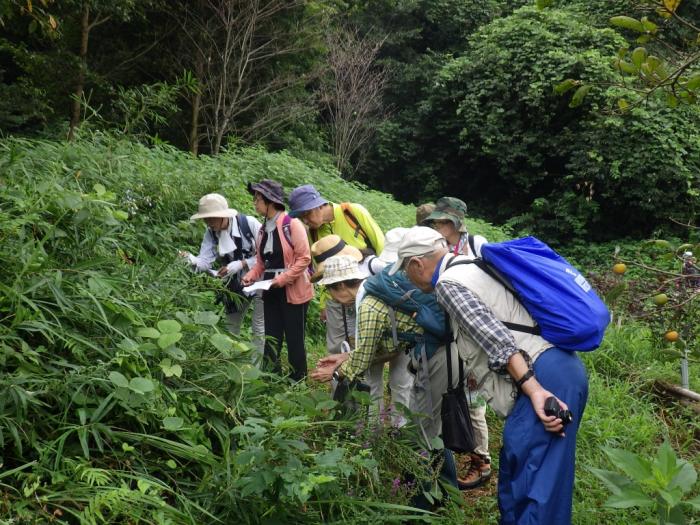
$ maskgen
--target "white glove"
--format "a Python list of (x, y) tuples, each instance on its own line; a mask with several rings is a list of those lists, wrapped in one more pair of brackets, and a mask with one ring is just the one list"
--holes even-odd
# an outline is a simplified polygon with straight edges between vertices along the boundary
[(228, 274), (235, 274), (239, 272), (243, 269), (243, 262), (239, 260), (240, 261), (234, 261), (230, 262), (227, 266), (228, 272)]

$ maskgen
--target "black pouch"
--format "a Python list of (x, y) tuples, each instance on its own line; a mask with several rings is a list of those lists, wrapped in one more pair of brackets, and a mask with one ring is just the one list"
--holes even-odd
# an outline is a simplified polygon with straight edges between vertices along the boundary
[(459, 358), (459, 380), (456, 387), (452, 388), (452, 376), (451, 343), (447, 342), (446, 350), (448, 387), (442, 398), (441, 414), (442, 426), (442, 436), (444, 447), (458, 453), (470, 453), (475, 449), (475, 436), (465, 390), (463, 361)]

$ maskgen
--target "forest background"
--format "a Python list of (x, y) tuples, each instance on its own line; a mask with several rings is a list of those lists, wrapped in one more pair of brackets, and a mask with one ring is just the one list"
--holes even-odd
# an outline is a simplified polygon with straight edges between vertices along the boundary
[[(698, 352), (698, 300), (677, 282), (679, 254), (688, 248), (700, 252), (697, 214), (700, 201), (699, 6), (696, 2), (620, 0), (503, 1), (499, 0), (112, 0), (0, 0), (0, 238), (5, 256), (0, 303), (0, 523), (211, 523), (235, 520), (245, 523), (498, 522), (493, 486), (462, 503), (458, 496), (432, 515), (407, 506), (418, 489), (438, 497), (434, 484), (419, 486), (407, 473), (426, 472), (425, 462), (406, 436), (377, 432), (341, 415), (322, 389), (276, 381), (248, 365), (249, 338), (231, 338), (221, 329), (212, 281), (172, 263), (177, 248), (196, 250), (202, 229), (187, 220), (200, 194), (221, 190), (236, 209), (253, 213), (244, 184), (267, 176), (289, 188), (312, 182), (330, 199), (365, 203), (384, 229), (412, 224), (414, 205), (451, 194), (469, 203), (469, 230), (495, 240), (533, 232), (584, 269), (615, 315), (601, 350), (583, 357), (590, 374), (591, 398), (580, 433), (574, 523), (692, 523), (699, 506), (693, 468), (700, 466), (698, 414), (657, 392), (658, 381), (678, 382), (679, 348)], [(312, 356), (322, 352), (322, 331), (314, 301), (308, 326)], [(700, 391), (700, 366), (691, 360), (690, 387)], [(499, 421), (490, 416), (494, 452), (499, 448)], [(628, 264), (626, 275), (610, 272), (614, 262)], [(681, 334), (677, 344), (663, 339), (671, 328)], [(632, 482), (603, 470), (621, 469)], [(668, 303), (652, 302), (663, 292)]]

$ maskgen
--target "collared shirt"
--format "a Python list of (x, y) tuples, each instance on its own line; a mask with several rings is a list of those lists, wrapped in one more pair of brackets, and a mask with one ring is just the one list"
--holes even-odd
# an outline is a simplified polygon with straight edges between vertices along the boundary
[[(328, 235), (334, 234), (339, 236), (345, 243), (360, 250), (366, 250), (368, 246), (364, 236), (350, 225), (344, 213), (342, 204), (329, 203), (333, 209), (333, 220), (329, 223), (322, 224), (315, 232), (309, 231), (310, 238), (309, 243), (311, 245), (318, 240)], [(350, 211), (378, 255), (383, 251), (385, 240), (383, 232), (366, 208), (359, 204), (349, 202), (348, 206)], [(321, 309), (325, 308), (325, 304), (330, 297), (323, 287), (319, 297)]]
[[(213, 264), (219, 256), (217, 235), (211, 229), (207, 227), (197, 256), (191, 255), (188, 258), (190, 264), (194, 266), (196, 271), (205, 271), (211, 268)], [(247, 239), (243, 238), (242, 243), (244, 251), (252, 250), (252, 257), (245, 259), (249, 269), (256, 264), (255, 246), (250, 247)], [(261, 226), (260, 222), (252, 216), (246, 216), (254, 241), (257, 239), (259, 230)], [(230, 217), (229, 222), (228, 231), (232, 238), (241, 236), (238, 226), (238, 222), (236, 217)]]
[[(389, 307), (383, 302), (374, 296), (366, 295), (359, 306), (356, 323), (357, 329), (356, 347), (347, 361), (343, 362), (340, 368), (341, 374), (352, 381), (365, 372), (378, 356), (395, 353), (409, 349), (411, 344), (401, 340), (395, 347), (392, 335), (392, 325), (389, 313)], [(409, 315), (395, 310), (396, 326), (398, 332), (422, 332), (422, 328)]]
[(445, 309), (452, 322), (455, 322), (471, 336), (477, 344), (488, 356), (489, 368), (495, 372), (502, 374), (508, 373), (506, 367), (511, 356), (519, 351), (509, 329), (500, 321), (496, 318), (493, 312), (479, 297), (466, 287), (452, 281), (439, 281), (435, 289), (436, 298), (439, 305)]

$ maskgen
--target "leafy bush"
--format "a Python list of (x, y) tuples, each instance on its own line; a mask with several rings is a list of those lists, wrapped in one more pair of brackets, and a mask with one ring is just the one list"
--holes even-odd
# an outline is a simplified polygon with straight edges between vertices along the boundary
[(201, 194), (223, 188), (233, 205), (248, 212), (253, 204), (244, 183), (267, 176), (282, 180), (288, 188), (304, 181), (317, 183), (329, 198), (352, 197), (365, 203), (386, 227), (412, 217), (413, 210), (283, 154), (274, 155), (255, 149), (227, 153), (218, 159), (195, 159), (167, 147), (152, 148), (96, 134), (92, 139), (69, 144), (10, 139), (0, 142), (0, 236), (5, 254), (0, 289), (0, 445), (0, 515), (22, 523), (42, 521), (100, 523), (322, 522), (360, 517), (371, 522), (411, 520), (425, 513), (404, 506), (412, 493), (393, 490), (391, 481), (408, 471), (425, 472), (425, 461), (411, 446), (410, 435), (390, 438), (351, 419), (341, 419), (327, 394), (262, 373), (251, 364), (249, 337), (233, 338), (219, 328), (221, 312), (213, 306), (214, 286), (205, 275), (194, 275), (175, 261), (177, 248), (199, 244), (202, 225), (187, 222)]

